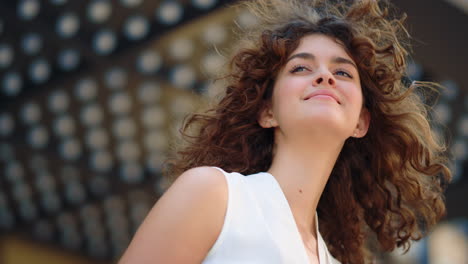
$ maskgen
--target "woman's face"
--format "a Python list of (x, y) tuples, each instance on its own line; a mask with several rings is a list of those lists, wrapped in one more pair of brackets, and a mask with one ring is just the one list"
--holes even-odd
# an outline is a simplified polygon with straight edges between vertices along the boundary
[(290, 56), (282, 70), (278, 73), (273, 90), (271, 106), (262, 116), (260, 122), (263, 127), (279, 127), (285, 134), (289, 127), (296, 131), (303, 129), (326, 129), (327, 135), (337, 135), (345, 139), (351, 136), (360, 137), (364, 136), (367, 131), (369, 120), (369, 113), (362, 107), (363, 99), (358, 71), (355, 63), (346, 52), (343, 46), (336, 42), (333, 38), (320, 34), (312, 34), (302, 38), (298, 47)]

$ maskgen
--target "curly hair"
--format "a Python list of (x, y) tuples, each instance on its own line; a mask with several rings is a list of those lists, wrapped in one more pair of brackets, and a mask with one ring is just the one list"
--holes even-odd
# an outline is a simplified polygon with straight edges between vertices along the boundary
[(343, 263), (364, 263), (369, 259), (370, 241), (378, 241), (378, 247), (371, 250), (390, 251), (398, 247), (409, 248), (411, 240), (418, 240), (428, 232), (445, 213), (443, 192), (452, 175), (447, 166), (447, 153), (445, 144), (432, 130), (430, 122), (430, 107), (424, 103), (423, 90), (438, 88), (437, 84), (425, 82), (405, 83), (407, 61), (410, 49), (410, 37), (404, 26), (405, 15), (400, 15), (397, 9), (387, 1), (366, 0), (357, 1), (303, 0), (256, 0), (241, 2), (242, 7), (247, 7), (258, 19), (258, 24), (244, 33), (230, 61), (225, 92), (219, 102), (206, 112), (193, 114), (187, 119), (181, 130), (187, 143), (180, 146), (174, 158), (168, 162), (169, 175), (177, 175), (186, 170), (198, 166), (217, 166), (229, 171), (235, 171), (245, 175), (268, 170), (271, 165), (273, 155), (274, 135), (272, 128), (262, 128), (258, 123), (260, 113), (270, 102), (275, 79), (290, 54), (297, 48), (302, 37), (312, 34), (323, 34), (341, 42), (358, 67), (365, 106), (371, 115), (371, 123), (366, 137), (347, 139), (326, 185), (318, 205), (320, 229), (331, 253)]

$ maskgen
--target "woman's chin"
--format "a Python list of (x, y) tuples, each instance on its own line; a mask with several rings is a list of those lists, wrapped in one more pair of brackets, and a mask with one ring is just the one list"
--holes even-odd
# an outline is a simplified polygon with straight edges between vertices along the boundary
[(336, 111), (336, 109), (322, 108), (318, 108), (317, 111), (311, 111), (307, 113), (304, 117), (307, 121), (307, 123), (326, 125), (333, 126), (341, 126), (345, 124), (347, 120), (346, 119), (346, 118), (341, 111)]
[(312, 114), (305, 117), (301, 122), (303, 127), (307, 127), (307, 130), (310, 130), (332, 135), (338, 135), (336, 136), (347, 134), (348, 129), (347, 129), (349, 122), (344, 116), (337, 114), (332, 114), (330, 113), (326, 114), (322, 114), (316, 113), (318, 114)]

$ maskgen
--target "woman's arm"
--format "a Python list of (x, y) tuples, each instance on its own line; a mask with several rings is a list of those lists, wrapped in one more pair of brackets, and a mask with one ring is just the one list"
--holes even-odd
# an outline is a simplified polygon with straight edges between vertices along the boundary
[(207, 167), (197, 167), (184, 172), (162, 196), (151, 210), (139, 228), (125, 253), (120, 260), (118, 264), (181, 263), (201, 263), (216, 240), (222, 228), (227, 207), (228, 191), (226, 180), (223, 174), (218, 169)]

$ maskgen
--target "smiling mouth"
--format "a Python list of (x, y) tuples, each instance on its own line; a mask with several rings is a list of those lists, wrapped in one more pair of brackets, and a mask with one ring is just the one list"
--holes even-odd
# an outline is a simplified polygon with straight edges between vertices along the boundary
[(332, 100), (339, 104), (341, 104), (337, 99), (330, 95), (324, 94), (315, 94), (317, 95), (313, 95), (305, 99), (306, 100), (314, 99), (325, 100)]

